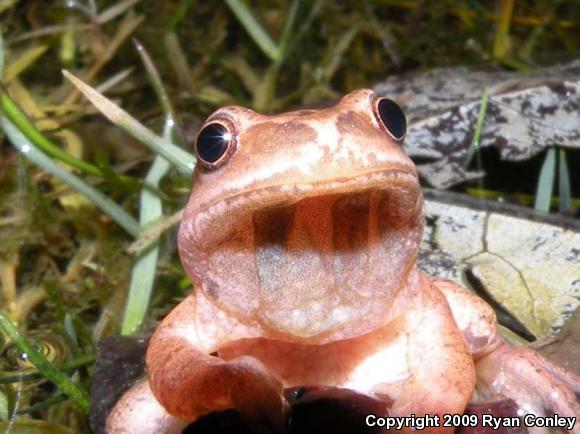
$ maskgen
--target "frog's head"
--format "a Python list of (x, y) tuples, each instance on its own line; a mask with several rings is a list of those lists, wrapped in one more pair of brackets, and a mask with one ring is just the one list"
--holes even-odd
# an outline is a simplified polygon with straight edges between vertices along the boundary
[(178, 240), (181, 259), (197, 290), (201, 290), (220, 308), (244, 322), (258, 322), (274, 336), (298, 342), (323, 342), (330, 336), (343, 338), (364, 333), (379, 325), (393, 299), (406, 280), (415, 263), (423, 226), (423, 201), (415, 167), (401, 147), (406, 131), (405, 115), (393, 101), (379, 97), (369, 90), (359, 90), (346, 96), (335, 106), (319, 110), (304, 110), (266, 117), (241, 107), (224, 107), (212, 114), (201, 128), (195, 144), (198, 161), (194, 176), (193, 189), (182, 220)]

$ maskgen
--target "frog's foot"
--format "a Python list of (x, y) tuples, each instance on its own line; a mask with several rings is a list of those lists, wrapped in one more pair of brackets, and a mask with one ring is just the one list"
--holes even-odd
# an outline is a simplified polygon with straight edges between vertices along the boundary
[(580, 434), (580, 378), (575, 375), (556, 366), (534, 351), (527, 349), (515, 349), (510, 347), (505, 343), (501, 342), (494, 350), (480, 359), (476, 363), (478, 391), (484, 396), (491, 397), (501, 395), (515, 401), (523, 414), (533, 414), (540, 416), (553, 414), (563, 417), (576, 417), (576, 423), (571, 432), (575, 434)]
[(152, 393), (147, 381), (146, 380), (134, 385), (128, 392), (124, 394), (111, 411), (107, 419), (106, 426), (106, 432), (109, 434), (180, 434), (189, 422), (171, 415), (159, 404)]
[[(243, 419), (238, 411), (228, 411), (212, 413), (195, 420), (184, 420), (170, 414), (157, 401), (150, 388), (147, 379), (137, 383), (122, 396), (110, 412), (107, 418), (105, 432), (109, 434), (181, 434), (185, 432), (245, 432), (260, 433), (260, 425), (251, 425), (249, 421)], [(267, 433), (273, 433), (268, 428)]]
[(253, 357), (243, 356), (227, 361), (214, 357), (202, 355), (184, 349), (182, 354), (168, 353), (171, 359), (157, 366), (163, 366), (162, 372), (155, 368), (149, 370), (149, 384), (156, 398), (169, 414), (188, 421), (194, 421), (205, 414), (233, 409), (238, 411), (246, 422), (258, 432), (279, 433), (284, 432), (287, 403), (283, 395), (283, 384), (259, 361)]
[[(287, 402), (283, 395), (282, 385), (261, 363), (252, 357), (242, 356), (227, 362), (214, 358), (195, 360), (188, 366), (183, 367), (176, 375), (169, 376), (141, 382), (132, 387), (117, 403), (107, 418), (107, 434), (179, 434), (187, 426), (206, 414), (232, 409), (238, 411), (245, 422), (254, 432), (275, 433), (283, 433), (286, 421)], [(156, 397), (150, 387), (160, 387), (161, 392)]]
[(151, 339), (147, 352), (148, 383), (152, 393), (161, 406), (170, 414), (185, 421), (195, 421), (205, 414), (230, 410), (237, 410), (247, 424), (257, 431), (274, 433), (284, 431), (287, 403), (283, 395), (283, 384), (270, 369), (256, 358), (242, 355), (228, 360), (213, 356), (224, 342), (242, 340), (248, 336), (247, 328), (221, 313), (196, 291), (195, 295), (189, 296), (165, 318)]

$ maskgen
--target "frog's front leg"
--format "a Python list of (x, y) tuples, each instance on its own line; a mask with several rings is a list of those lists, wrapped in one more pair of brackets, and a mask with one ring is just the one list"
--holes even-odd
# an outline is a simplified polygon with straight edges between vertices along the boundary
[[(435, 284), (445, 296), (453, 312), (454, 317), (476, 361), (477, 383), (477, 392), (484, 398), (496, 398), (501, 396), (513, 399), (524, 413), (542, 416), (551, 413), (564, 417), (575, 417), (578, 422), (580, 418), (580, 406), (576, 394), (580, 393), (580, 378), (548, 361), (535, 351), (523, 348), (517, 349), (511, 347), (496, 333), (496, 321), (494, 311), (479, 298), (453, 282), (438, 279)], [(576, 434), (580, 433), (580, 426), (577, 422), (572, 432)]]
[[(404, 355), (409, 375), (404, 381), (395, 382), (383, 381), (378, 376), (372, 391), (378, 394), (386, 393), (394, 402), (388, 413), (394, 416), (424, 415), (422, 414), (438, 415), (440, 419), (437, 427), (428, 429), (424, 432), (452, 432), (454, 428), (444, 427), (444, 414), (462, 414), (471, 397), (475, 382), (475, 371), (473, 361), (443, 297), (427, 280), (423, 280), (421, 291), (412, 301), (412, 307), (390, 326), (399, 330), (405, 341)], [(385, 358), (383, 370), (388, 371), (390, 361)]]
[(229, 361), (210, 355), (226, 342), (251, 337), (257, 331), (234, 320), (207, 302), (202, 294), (190, 296), (185, 300), (165, 318), (152, 337), (147, 353), (147, 363), (150, 388), (159, 402), (169, 413), (182, 419), (192, 421), (204, 414), (235, 408), (252, 423), (268, 431), (281, 432), (284, 424), (285, 401), (283, 397), (283, 384), (258, 360), (249, 356), (241, 356)]

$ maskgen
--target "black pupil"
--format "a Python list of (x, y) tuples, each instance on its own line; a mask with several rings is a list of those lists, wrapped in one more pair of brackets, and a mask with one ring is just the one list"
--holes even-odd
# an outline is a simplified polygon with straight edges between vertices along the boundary
[(393, 101), (389, 99), (384, 98), (379, 101), (378, 106), (379, 115), (384, 125), (393, 136), (398, 139), (402, 138), (406, 132), (406, 118), (401, 108)]
[(208, 125), (201, 130), (198, 136), (196, 144), (197, 155), (203, 160), (210, 163), (216, 162), (226, 152), (230, 139), (227, 128), (220, 124), (215, 123)]

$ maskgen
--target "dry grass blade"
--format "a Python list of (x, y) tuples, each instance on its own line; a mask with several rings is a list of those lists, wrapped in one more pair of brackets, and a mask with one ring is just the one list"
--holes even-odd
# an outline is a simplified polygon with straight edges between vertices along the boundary
[(113, 88), (118, 84), (122, 82), (132, 73), (134, 69), (132, 66), (121, 71), (109, 78), (99, 85), (94, 88), (100, 93), (104, 93)]
[(138, 239), (129, 245), (126, 251), (132, 254), (138, 253), (147, 248), (166, 231), (176, 225), (181, 221), (183, 213), (183, 209), (182, 209), (170, 216), (162, 219), (158, 223), (148, 227), (141, 231)]
[(106, 23), (124, 12), (142, 0), (125, 0), (110, 7), (98, 15), (96, 22), (101, 25)]
[(195, 165), (195, 158), (190, 154), (168, 141), (158, 136), (149, 130), (126, 112), (88, 85), (67, 71), (63, 70), (63, 74), (110, 120), (137, 139), (141, 141), (157, 154), (161, 155), (169, 161), (182, 173), (190, 176)]
[(324, 79), (327, 83), (332, 79), (343, 59), (345, 53), (350, 46), (355, 37), (359, 31), (358, 25), (354, 25), (338, 39), (338, 41), (329, 52), (323, 70)]
[(189, 92), (195, 89), (193, 76), (185, 55), (181, 47), (181, 45), (177, 36), (174, 32), (169, 32), (164, 35), (164, 43), (167, 54), (167, 59), (175, 72), (179, 86), (183, 90)]
[(496, 59), (503, 59), (509, 51), (509, 30), (513, 12), (515, 0), (501, 0), (499, 20), (496, 29), (493, 50), (493, 57)]
[(9, 259), (0, 259), (0, 295), (2, 300), (7, 305), (9, 310), (11, 309), (17, 298), (16, 271), (19, 262), (13, 258)]
[[(125, 41), (144, 20), (144, 16), (136, 16), (132, 14), (127, 14), (110, 44), (107, 46), (107, 50), (97, 62), (83, 77), (87, 81), (91, 81), (111, 59), (112, 59), (119, 48)], [(74, 103), (80, 94), (78, 90), (75, 89), (63, 100), (62, 105), (66, 107)]]
[(0, 2), (0, 14), (4, 12), (6, 10), (10, 8), (15, 5), (18, 1), (19, 0), (3, 0), (1, 1)]
[(46, 51), (49, 48), (48, 45), (41, 45), (39, 46), (33, 47), (27, 50), (21, 55), (7, 66), (5, 70), (4, 83), (6, 84), (8, 83), (18, 76), (30, 66), (34, 64), (38, 58), (40, 58)]
[(92, 28), (92, 24), (67, 24), (63, 25), (59, 24), (45, 27), (24, 33), (10, 40), (11, 43), (47, 36), (58, 34), (73, 29), (78, 32), (86, 31)]

